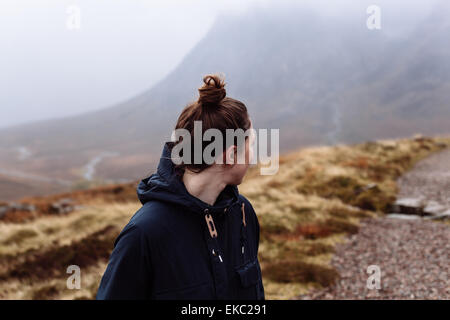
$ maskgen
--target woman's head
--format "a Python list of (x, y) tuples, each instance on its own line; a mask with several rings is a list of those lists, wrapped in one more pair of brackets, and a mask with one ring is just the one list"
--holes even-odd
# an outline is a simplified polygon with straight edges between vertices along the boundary
[[(224, 79), (218, 75), (206, 75), (203, 79), (203, 85), (198, 89), (199, 93), (198, 100), (186, 106), (179, 116), (175, 129), (185, 129), (190, 133), (191, 139), (191, 159), (190, 163), (182, 163), (176, 166), (182, 173), (186, 170), (191, 172), (198, 173), (212, 166), (221, 166), (222, 170), (227, 170), (227, 174), (231, 180), (229, 184), (238, 184), (242, 179), (248, 167), (252, 154), (252, 150), (251, 145), (255, 137), (251, 136), (245, 138), (245, 147), (239, 144), (239, 139), (234, 139), (231, 142), (226, 140), (226, 130), (231, 129), (236, 130), (241, 128), (244, 132), (252, 128), (252, 125), (245, 105), (240, 101), (226, 96)], [(204, 161), (203, 156), (200, 163), (194, 159), (194, 149), (195, 133), (194, 126), (196, 121), (200, 121), (202, 126), (202, 134), (209, 129), (215, 129), (221, 132), (223, 139), (223, 153), (214, 155), (215, 159), (220, 159), (225, 164), (209, 164)], [(237, 164), (236, 158), (240, 155), (236, 154), (241, 150), (245, 150), (245, 164)], [(202, 153), (211, 142), (202, 140), (202, 145), (201, 149)]]

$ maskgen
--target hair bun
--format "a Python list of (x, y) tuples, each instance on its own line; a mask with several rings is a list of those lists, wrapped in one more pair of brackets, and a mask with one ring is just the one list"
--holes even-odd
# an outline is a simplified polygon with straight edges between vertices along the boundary
[(199, 95), (198, 102), (202, 104), (202, 106), (211, 105), (217, 105), (226, 95), (226, 91), (224, 87), (225, 85), (223, 77), (219, 75), (216, 74), (212, 75), (208, 75), (204, 76), (203, 81), (204, 83), (202, 87), (198, 89), (199, 91)]

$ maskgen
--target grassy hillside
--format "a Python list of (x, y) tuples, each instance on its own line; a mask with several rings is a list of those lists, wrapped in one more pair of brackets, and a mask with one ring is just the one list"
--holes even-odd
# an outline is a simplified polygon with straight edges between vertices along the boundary
[[(261, 228), (260, 259), (267, 299), (288, 299), (317, 287), (330, 285), (340, 276), (329, 264), (336, 244), (345, 240), (346, 235), (357, 232), (359, 220), (382, 214), (396, 197), (396, 179), (420, 159), (450, 145), (450, 138), (418, 138), (411, 139), (369, 142), (363, 144), (308, 148), (283, 156), (280, 160), (280, 170), (276, 176), (259, 176), (257, 168), (253, 168), (240, 188), (241, 192), (250, 199), (259, 217)], [(80, 191), (49, 197), (24, 198), (23, 202), (35, 205), (35, 211), (27, 214), (19, 212), (4, 215), (0, 221), (0, 299), (90, 299), (94, 297), (109, 256), (115, 238), (140, 205), (134, 191), (135, 183)], [(82, 286), (80, 290), (70, 290), (66, 288), (66, 267), (72, 264), (80, 265)], [(69, 198), (76, 204), (71, 213), (56, 213), (51, 209), (53, 203)], [(21, 217), (14, 219), (15, 213)]]
[(16, 200), (22, 198), (24, 194), (45, 195), (60, 192), (65, 189), (70, 189), (62, 184), (55, 183), (54, 181), (44, 181), (35, 179), (33, 180), (26, 176), (20, 176), (6, 175), (0, 172), (0, 201), (9, 200)]

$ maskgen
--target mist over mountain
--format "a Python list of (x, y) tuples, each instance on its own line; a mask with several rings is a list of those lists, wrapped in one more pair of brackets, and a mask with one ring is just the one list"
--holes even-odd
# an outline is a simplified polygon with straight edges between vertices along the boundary
[[(393, 35), (384, 30), (369, 30), (366, 26), (367, 13), (353, 11), (344, 16), (323, 16), (315, 10), (299, 6), (256, 7), (245, 14), (220, 16), (207, 34), (170, 74), (153, 87), (132, 99), (106, 109), (68, 118), (38, 122), (0, 130), (0, 166), (66, 180), (75, 180), (83, 176), (87, 164), (94, 158), (106, 153), (116, 154), (103, 158), (96, 168), (95, 176), (110, 179), (134, 179), (143, 177), (153, 169), (158, 160), (163, 142), (169, 138), (179, 113), (185, 105), (197, 98), (203, 75), (218, 72), (225, 73), (227, 95), (242, 101), (247, 105), (255, 128), (280, 128), (280, 151), (313, 144), (330, 144), (407, 136), (418, 132), (429, 135), (448, 133), (450, 126), (450, 56), (448, 40), (450, 15), (450, 5), (443, 1), (438, 3), (430, 15), (407, 34)], [(31, 155), (18, 161), (18, 148), (25, 148)]]

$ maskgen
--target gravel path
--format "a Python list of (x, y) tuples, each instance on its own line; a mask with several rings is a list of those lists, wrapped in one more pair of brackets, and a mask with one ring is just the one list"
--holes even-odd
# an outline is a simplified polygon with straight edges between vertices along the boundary
[[(338, 246), (331, 263), (340, 274), (341, 278), (335, 286), (297, 298), (302, 299), (450, 299), (450, 225), (420, 219), (414, 220), (404, 220), (384, 217), (362, 221), (360, 229), (358, 233), (350, 237), (346, 243)], [(428, 200), (433, 200), (450, 208), (450, 149), (433, 155), (418, 163), (416, 167), (398, 181), (400, 189), (399, 197), (424, 197)], [(369, 274), (367, 268), (372, 265), (378, 266), (380, 271), (380, 289), (367, 289), (367, 282), (373, 271)]]
[(400, 188), (399, 197), (416, 198), (422, 197), (429, 201), (435, 201), (440, 204), (446, 206), (450, 209), (450, 150), (446, 150), (432, 155), (419, 163), (410, 171), (398, 180), (398, 184)]

